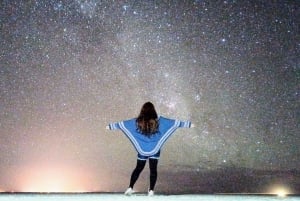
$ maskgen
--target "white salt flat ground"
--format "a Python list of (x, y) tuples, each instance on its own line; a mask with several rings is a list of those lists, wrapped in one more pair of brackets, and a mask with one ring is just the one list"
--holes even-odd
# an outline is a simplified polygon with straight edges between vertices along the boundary
[(0, 194), (0, 201), (40, 201), (38, 200), (47, 201), (153, 201), (199, 201), (300, 201), (300, 196), (292, 196), (282, 197), (274, 196), (252, 195), (156, 195), (152, 197), (149, 197), (145, 195), (141, 195), (125, 196), (122, 194)]

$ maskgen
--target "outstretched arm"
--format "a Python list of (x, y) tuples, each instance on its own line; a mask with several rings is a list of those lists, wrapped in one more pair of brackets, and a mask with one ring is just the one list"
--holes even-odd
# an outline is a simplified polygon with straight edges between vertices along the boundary
[(180, 121), (180, 123), (179, 127), (184, 128), (190, 128), (194, 127), (194, 123), (193, 125), (190, 121)]
[(172, 126), (176, 124), (176, 127), (181, 128), (193, 128), (196, 126), (190, 122), (192, 121), (184, 121), (177, 119), (165, 118), (167, 117), (160, 116), (160, 119), (161, 123), (167, 125)]
[(119, 123), (121, 122), (115, 122), (113, 123), (109, 123), (106, 127), (107, 130), (115, 130), (120, 129)]

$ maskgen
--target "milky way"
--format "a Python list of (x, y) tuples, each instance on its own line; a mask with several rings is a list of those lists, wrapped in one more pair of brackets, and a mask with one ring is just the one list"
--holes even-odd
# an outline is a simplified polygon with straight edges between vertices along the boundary
[(300, 57), (300, 5), (298, 1), (277, 1), (273, 4), (266, 1), (207, 1), (203, 0), (187, 1), (141, 1), (59, 0), (21, 1), (3, 0), (0, 4), (1, 35), (0, 40), (0, 132), (1, 136), (0, 157), (1, 165), (0, 188), (11, 190), (22, 190), (21, 177), (39, 167), (64, 167), (62, 171), (86, 172), (87, 190), (119, 190), (119, 180), (126, 184), (136, 159), (135, 151), (123, 133), (105, 131), (105, 127), (109, 122), (123, 120), (136, 116), (144, 102), (152, 100), (159, 114), (169, 117), (192, 121), (197, 128), (179, 130), (167, 143), (162, 152), (160, 168), (177, 172), (187, 167), (191, 172), (229, 167), (269, 170), (299, 169), (300, 148), (299, 129)]

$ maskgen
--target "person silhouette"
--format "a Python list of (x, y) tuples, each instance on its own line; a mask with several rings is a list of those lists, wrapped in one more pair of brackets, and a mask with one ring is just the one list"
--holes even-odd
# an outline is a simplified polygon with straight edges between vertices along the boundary
[(151, 102), (146, 102), (142, 107), (140, 113), (137, 118), (133, 118), (131, 119), (118, 122), (111, 123), (105, 128), (111, 130), (115, 130), (119, 129), (126, 135), (131, 142), (135, 148), (137, 152), (137, 161), (136, 166), (131, 175), (129, 186), (125, 192), (125, 195), (131, 195), (135, 192), (133, 189), (134, 185), (138, 179), (140, 174), (143, 170), (145, 166), (147, 160), (149, 160), (150, 176), (150, 185), (148, 191), (149, 196), (154, 196), (154, 189), (157, 179), (157, 167), (162, 147), (169, 137), (174, 133), (177, 128), (189, 128), (195, 126), (189, 121), (182, 121), (175, 119), (170, 119), (162, 116), (158, 116), (154, 106)]

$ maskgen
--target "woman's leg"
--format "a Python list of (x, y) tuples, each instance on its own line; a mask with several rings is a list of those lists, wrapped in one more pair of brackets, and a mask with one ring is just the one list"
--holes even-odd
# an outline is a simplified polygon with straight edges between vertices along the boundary
[(133, 187), (137, 180), (140, 174), (144, 168), (146, 163), (146, 160), (137, 160), (137, 164), (135, 169), (133, 171), (131, 176), (130, 183), (129, 187), (132, 188), (133, 188)]
[(149, 158), (149, 162), (150, 174), (150, 189), (148, 190), (154, 190), (155, 184), (156, 184), (157, 176), (157, 169), (158, 159)]

